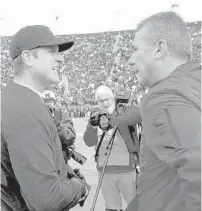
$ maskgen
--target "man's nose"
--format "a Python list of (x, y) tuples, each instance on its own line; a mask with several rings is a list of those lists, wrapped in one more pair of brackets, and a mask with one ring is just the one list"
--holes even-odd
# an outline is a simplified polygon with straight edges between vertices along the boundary
[(56, 61), (60, 63), (63, 63), (64, 61), (64, 57), (60, 54), (62, 53), (58, 53), (56, 56)]
[(103, 104), (105, 105), (103, 106), (108, 106), (108, 102), (106, 101), (105, 100)]

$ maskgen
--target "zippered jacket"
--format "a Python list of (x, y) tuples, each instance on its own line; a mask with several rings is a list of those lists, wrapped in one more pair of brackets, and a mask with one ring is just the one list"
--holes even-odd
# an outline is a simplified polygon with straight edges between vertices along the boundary
[(146, 95), (141, 103), (141, 111), (144, 137), (141, 143), (140, 152), (140, 160), (141, 172), (138, 178), (138, 193), (126, 210), (127, 211), (197, 211), (201, 210), (201, 68), (199, 64), (194, 62), (190, 62), (180, 66), (175, 70), (165, 79), (156, 83)]

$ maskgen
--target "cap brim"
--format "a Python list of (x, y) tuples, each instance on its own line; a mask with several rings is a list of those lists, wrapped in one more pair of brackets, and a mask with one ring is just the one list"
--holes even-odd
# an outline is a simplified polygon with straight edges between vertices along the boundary
[(74, 42), (72, 41), (63, 40), (59, 39), (55, 39), (53, 42), (49, 43), (44, 43), (44, 47), (46, 45), (50, 46), (54, 45), (58, 45), (59, 49), (59, 53), (60, 52), (70, 49), (74, 44)]
[(74, 42), (72, 41), (68, 42), (66, 42), (64, 43), (58, 44), (59, 49), (59, 53), (60, 52), (70, 49), (74, 44)]

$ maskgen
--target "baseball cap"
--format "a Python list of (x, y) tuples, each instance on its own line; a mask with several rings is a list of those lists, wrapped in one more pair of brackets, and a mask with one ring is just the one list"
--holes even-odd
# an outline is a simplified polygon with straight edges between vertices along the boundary
[(56, 97), (53, 91), (49, 90), (45, 90), (42, 95), (42, 97), (45, 103), (46, 102), (56, 101)]
[(49, 27), (41, 25), (34, 25), (30, 26), (27, 26), (19, 30), (14, 36), (11, 42), (10, 47), (10, 54), (12, 59), (14, 59), (18, 56), (25, 50), (29, 50), (34, 49), (39, 47), (48, 46), (58, 45), (59, 49), (59, 53), (60, 52), (70, 49), (74, 44), (75, 43), (73, 41), (69, 41), (66, 39), (57, 38), (50, 29)]

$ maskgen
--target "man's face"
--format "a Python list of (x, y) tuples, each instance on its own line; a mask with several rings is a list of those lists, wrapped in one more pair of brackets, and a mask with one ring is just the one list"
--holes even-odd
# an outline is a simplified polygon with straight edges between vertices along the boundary
[(108, 94), (101, 94), (97, 97), (97, 101), (99, 109), (104, 110), (108, 110), (114, 103), (114, 101), (112, 97)]
[(134, 48), (135, 50), (128, 63), (134, 66), (134, 71), (138, 71), (138, 80), (140, 84), (146, 86), (150, 86), (151, 80), (153, 78), (154, 70), (155, 72), (156, 63), (154, 58), (155, 54), (155, 47), (147, 44), (144, 39), (146, 34), (147, 38), (148, 36), (149, 31), (147, 27), (143, 27), (143, 28), (139, 30), (136, 34), (134, 42)]
[(63, 60), (62, 56), (58, 53), (59, 48), (57, 47), (59, 46), (51, 46), (47, 47), (43, 47), (38, 49), (38, 52), (37, 57), (35, 57), (32, 61), (32, 65), (33, 69), (32, 73), (35, 78), (36, 79), (41, 82), (47, 84), (54, 84), (59, 82), (60, 81), (58, 73), (59, 68), (60, 64)]

